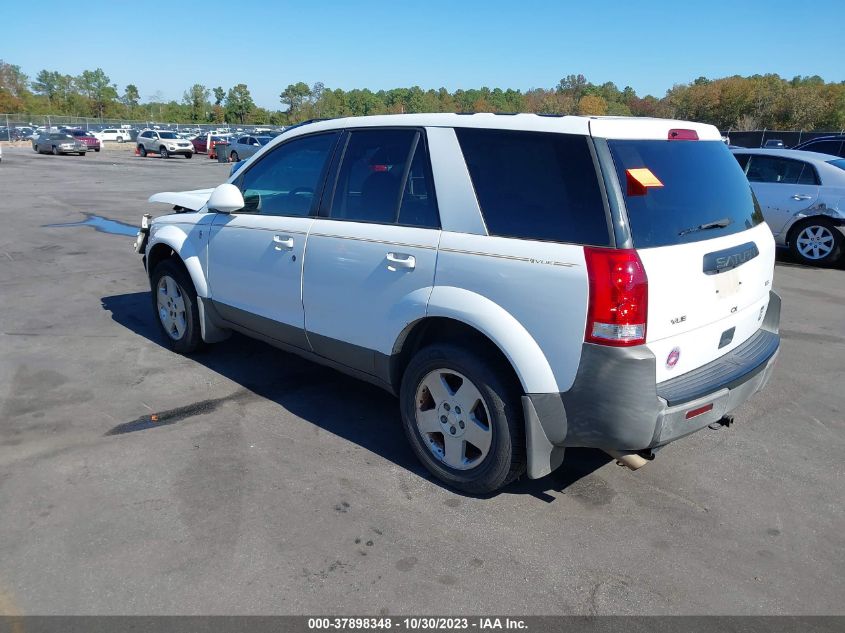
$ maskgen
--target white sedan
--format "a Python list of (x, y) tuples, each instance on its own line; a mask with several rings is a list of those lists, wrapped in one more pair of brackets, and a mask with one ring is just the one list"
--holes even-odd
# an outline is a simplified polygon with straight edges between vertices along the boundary
[(788, 247), (798, 261), (813, 265), (832, 265), (842, 256), (845, 237), (845, 159), (836, 156), (799, 150), (777, 149), (756, 149), (734, 148), (733, 154), (745, 172), (760, 206), (765, 220), (771, 229), (778, 246)]

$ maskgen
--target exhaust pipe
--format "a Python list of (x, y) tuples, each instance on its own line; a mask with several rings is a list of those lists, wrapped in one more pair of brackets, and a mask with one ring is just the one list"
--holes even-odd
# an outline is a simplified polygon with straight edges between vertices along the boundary
[(626, 467), (633, 471), (637, 470), (645, 465), (654, 459), (654, 454), (650, 452), (622, 452), (611, 449), (602, 449), (609, 455), (615, 459), (618, 465)]

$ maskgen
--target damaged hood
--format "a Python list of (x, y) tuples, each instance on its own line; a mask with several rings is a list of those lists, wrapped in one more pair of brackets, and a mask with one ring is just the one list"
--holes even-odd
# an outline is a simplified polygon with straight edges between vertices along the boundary
[(200, 210), (206, 203), (213, 192), (213, 188), (204, 189), (176, 192), (164, 192), (156, 193), (147, 200), (152, 203), (162, 203), (180, 207), (187, 210), (196, 211)]

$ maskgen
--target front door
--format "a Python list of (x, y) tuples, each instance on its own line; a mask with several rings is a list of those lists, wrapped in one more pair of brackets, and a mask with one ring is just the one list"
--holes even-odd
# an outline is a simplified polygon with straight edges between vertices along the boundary
[(208, 275), (211, 299), (221, 316), (231, 322), (279, 341), (307, 349), (301, 291), (302, 266), (306, 240), (325, 177), (325, 170), (337, 137), (336, 132), (296, 137), (280, 145), (252, 165), (234, 183), (244, 194), (245, 208), (232, 214), (219, 214), (214, 223), (209, 244)]
[(813, 206), (818, 198), (819, 190), (819, 181), (814, 166), (803, 161), (776, 156), (752, 154), (746, 167), (746, 174), (761, 207), (766, 221), (774, 235), (779, 235), (792, 217), (796, 214)]

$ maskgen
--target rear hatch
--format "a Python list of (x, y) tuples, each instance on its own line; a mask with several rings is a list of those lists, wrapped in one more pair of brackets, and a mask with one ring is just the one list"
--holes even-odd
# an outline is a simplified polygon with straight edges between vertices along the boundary
[(604, 166), (617, 176), (633, 246), (641, 259), (648, 281), (648, 314), (645, 344), (656, 356), (656, 381), (660, 383), (710, 363), (747, 341), (760, 327), (767, 308), (773, 275), (775, 247), (773, 238), (740, 167), (713, 126), (667, 121), (644, 121), (638, 131), (638, 123), (628, 120), (624, 133), (611, 119), (590, 122), (594, 137), (606, 137), (612, 164)]

